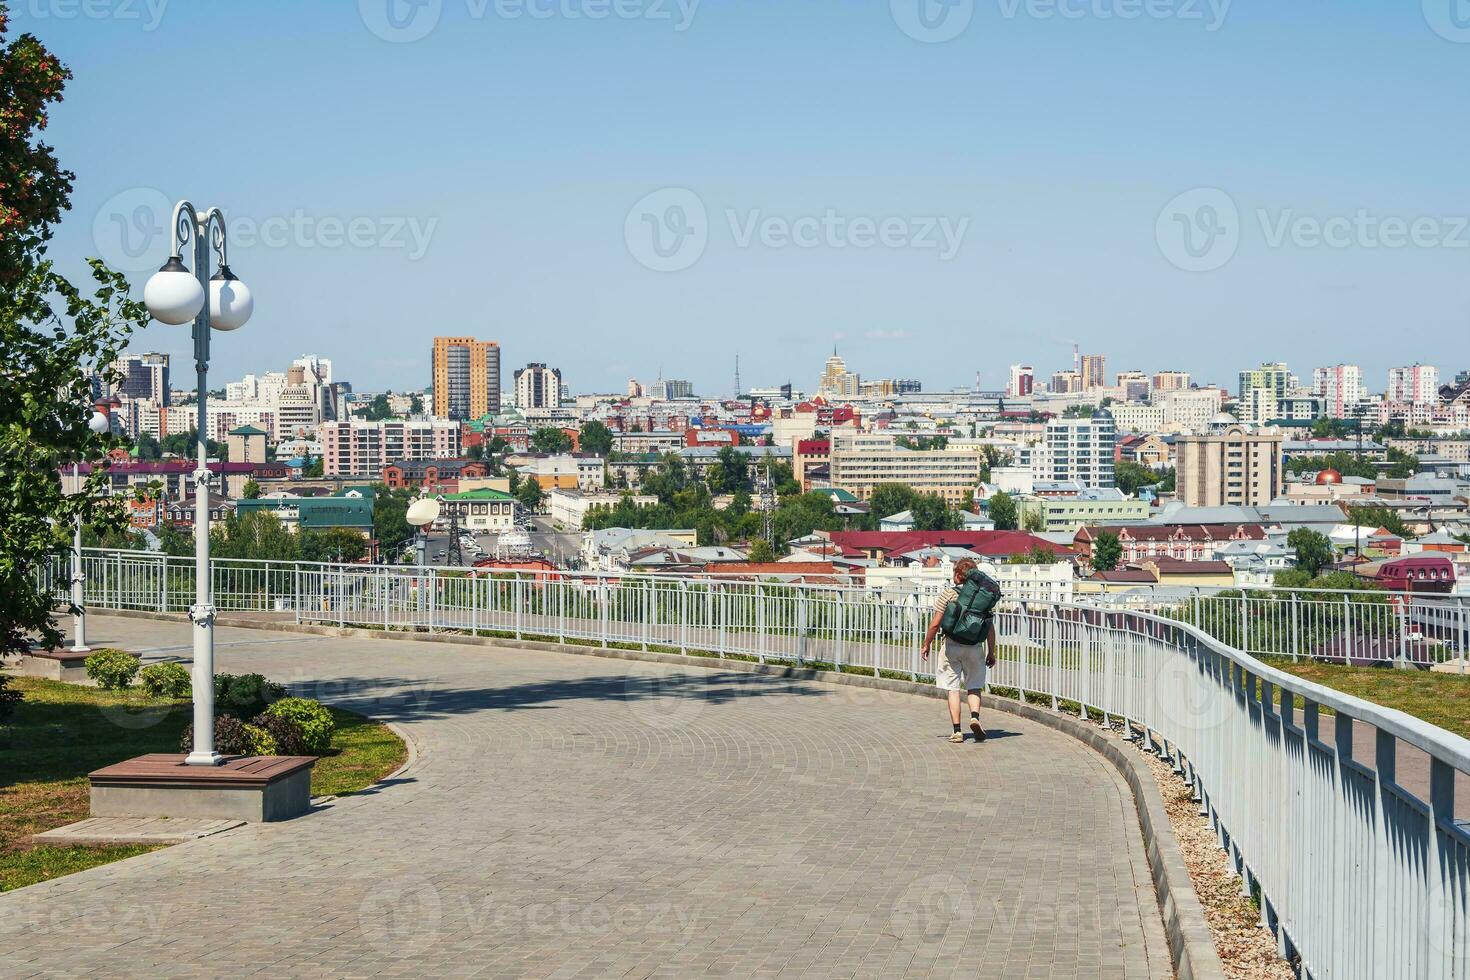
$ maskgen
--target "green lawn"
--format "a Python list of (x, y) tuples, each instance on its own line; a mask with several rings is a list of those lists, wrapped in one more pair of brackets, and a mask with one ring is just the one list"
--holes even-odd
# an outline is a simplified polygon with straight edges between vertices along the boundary
[(1312, 682), (1410, 714), (1461, 736), (1470, 738), (1470, 676), (1405, 669), (1356, 667), (1272, 659), (1273, 666)]
[[(11, 685), (25, 695), (8, 727), (0, 727), (0, 892), (146, 852), (152, 847), (34, 847), (30, 835), (85, 818), (88, 812), (87, 772), (147, 752), (177, 752), (183, 728), (190, 722), (190, 704), (152, 699), (134, 691), (117, 692), (30, 678), (12, 678)], [(342, 795), (363, 789), (395, 770), (406, 757), (406, 746), (384, 726), (350, 712), (332, 709), (338, 725), (329, 753), (316, 764), (312, 782), (313, 796)]]

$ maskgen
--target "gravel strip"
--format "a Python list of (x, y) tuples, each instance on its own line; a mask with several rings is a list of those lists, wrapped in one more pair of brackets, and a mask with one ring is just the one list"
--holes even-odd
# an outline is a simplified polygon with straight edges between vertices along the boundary
[(1190, 790), (1163, 759), (1152, 753), (1142, 753), (1161, 791), (1167, 813), (1201, 904), (1227, 977), (1231, 980), (1294, 980), (1295, 974), (1288, 962), (1277, 955), (1275, 936), (1269, 930), (1260, 926), (1260, 911), (1252, 900), (1241, 896), (1239, 878), (1233, 874), (1230, 864), (1206, 818), (1199, 815), (1199, 804), (1192, 799)]

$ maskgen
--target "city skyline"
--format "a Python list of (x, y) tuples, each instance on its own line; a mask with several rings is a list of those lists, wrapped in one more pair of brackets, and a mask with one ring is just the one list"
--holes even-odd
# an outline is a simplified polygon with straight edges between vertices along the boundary
[[(57, 230), (51, 254), (71, 274), (93, 253), (140, 279), (160, 263), (166, 207), (184, 195), (223, 207), (235, 227), (231, 259), (261, 297), (250, 346), (219, 345), (217, 369), (241, 375), (253, 360), (283, 361), (307, 334), (364, 387), (383, 389), (428, 375), (428, 340), (439, 333), (499, 338), (508, 363), (555, 363), (580, 390), (615, 390), (676, 350), (688, 358), (675, 372), (706, 392), (732, 388), (736, 353), (750, 386), (794, 381), (837, 340), (849, 361), (886, 376), (922, 378), (928, 387), (1003, 386), (1007, 364), (1027, 360), (1044, 376), (1068, 363), (1073, 341), (1125, 367), (1188, 369), (1200, 382), (1232, 383), (1213, 366), (1245, 358), (1358, 363), (1374, 379), (1399, 360), (1385, 336), (1408, 336), (1421, 361), (1461, 351), (1470, 304), (1461, 272), (1459, 161), (1470, 138), (1451, 109), (1425, 106), (1424, 92), (1454, 90), (1466, 74), (1464, 55), (1414, 8), (1333, 13), (1227, 5), (1223, 20), (1065, 18), (977, 6), (968, 28), (940, 44), (914, 38), (882, 3), (867, 11), (819, 4), (699, 7), (692, 21), (501, 18), (446, 3), (432, 31), (406, 44), (387, 40), (357, 10), (278, 5), (228, 15), (235, 58), (218, 70), (210, 96), (243, 120), (273, 119), (241, 147), (219, 132), (137, 126), (136, 95), (177, 89), (169, 50), (204, 49), (218, 25), (212, 10), (172, 3), (158, 20), (45, 16), (26, 4), (13, 15), (78, 70), (46, 133), (78, 176), (71, 210)], [(812, 48), (843, 50), (913, 84), (852, 76), (838, 89), (809, 62)], [(137, 349), (187, 354), (185, 331), (155, 325), (138, 334)], [(316, 66), (311, 103), (282, 97), (303, 59)], [(675, 244), (680, 214), (704, 245), (692, 265)], [(664, 272), (645, 235), (652, 223), (676, 267)], [(1391, 225), (1428, 217), (1442, 234), (1419, 237)], [(434, 77), (436, 98), (428, 105), (404, 77)], [(898, 218), (890, 248), (880, 243), (883, 219)], [(1183, 231), (1201, 259), (1176, 251)], [(1204, 221), (1234, 212), (1232, 228)]]

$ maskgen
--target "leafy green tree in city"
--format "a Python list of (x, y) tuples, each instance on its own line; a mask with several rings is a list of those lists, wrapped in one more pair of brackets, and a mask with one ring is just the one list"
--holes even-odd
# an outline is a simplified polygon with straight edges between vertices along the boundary
[(367, 543), (361, 534), (350, 528), (338, 527), (300, 531), (300, 557), (302, 561), (325, 562), (356, 562), (367, 554)]
[(769, 542), (763, 538), (756, 538), (751, 541), (747, 555), (749, 561), (759, 563), (767, 563), (775, 561), (776, 555)]
[(390, 489), (384, 484), (376, 484), (374, 488), (373, 515), (374, 537), (379, 541), (379, 550), (385, 553), (394, 550), (414, 535), (414, 528), (406, 521), (406, 511), (413, 498), (413, 492), (406, 488)]
[(1349, 505), (1346, 509), (1348, 522), (1361, 527), (1376, 529), (1381, 527), (1393, 534), (1406, 539), (1415, 537), (1397, 512), (1383, 505)]
[(1287, 538), (1287, 546), (1295, 551), (1295, 567), (1313, 577), (1318, 575), (1322, 569), (1330, 567), (1334, 561), (1335, 553), (1330, 539), (1324, 535), (1309, 528), (1302, 527), (1291, 531)]
[(321, 456), (315, 459), (309, 459), (303, 469), (304, 478), (319, 479), (324, 476), (324, 460)]
[(1112, 571), (1118, 568), (1122, 558), (1123, 550), (1119, 537), (1115, 532), (1105, 531), (1100, 533), (1093, 543), (1091, 554), (1091, 565), (1095, 571)]
[(1135, 495), (1140, 488), (1153, 486), (1161, 482), (1161, 474), (1150, 468), (1128, 460), (1118, 461), (1115, 467), (1115, 480), (1117, 488), (1129, 496)]
[(363, 418), (369, 421), (379, 421), (392, 418), (393, 414), (388, 397), (393, 392), (389, 391), (375, 396), (369, 403), (367, 408), (363, 414)]
[(137, 458), (141, 460), (157, 460), (162, 458), (163, 452), (162, 447), (158, 439), (149, 432), (141, 432), (136, 442)]
[(746, 455), (729, 446), (720, 448), (715, 464), (709, 468), (707, 482), (711, 494), (725, 494), (751, 489), (751, 481), (748, 471), (748, 461)]
[(994, 525), (997, 530), (1016, 530), (1018, 526), (1018, 519), (1017, 506), (1013, 498), (1003, 491), (999, 491), (989, 500), (989, 514)]
[(596, 420), (588, 420), (581, 425), (579, 436), (579, 445), (582, 452), (591, 453), (605, 458), (611, 453), (613, 445), (613, 434), (604, 423)]
[(31, 34), (9, 39), (9, 12), (0, 5), (0, 475), (0, 653), (26, 649), (33, 635), (49, 648), (62, 640), (51, 616), (52, 596), (41, 587), (41, 570), (67, 541), (78, 514), (103, 533), (119, 531), (126, 523), (122, 499), (104, 496), (107, 473), (98, 465), (76, 495), (63, 494), (58, 472), (73, 461), (96, 462), (103, 458), (108, 442), (87, 428), (92, 409), (91, 373), (104, 372), (125, 346), (129, 333), (146, 325), (149, 317), (142, 305), (129, 299), (129, 282), (97, 260), (90, 260), (91, 296), (56, 272), (44, 254), (53, 226), (67, 208), (74, 175), (60, 166), (51, 147), (39, 139), (51, 105), (59, 101), (70, 72)]
[(258, 499), (261, 495), (261, 487), (257, 481), (252, 478), (247, 480), (242, 489), (242, 496), (246, 499)]
[(1045, 518), (1040, 507), (1030, 507), (1025, 510), (1024, 517), (1022, 521), (1022, 529), (1032, 533), (1039, 533), (1045, 530)]
[(905, 484), (895, 483), (884, 483), (874, 487), (869, 497), (869, 510), (863, 522), (865, 530), (878, 530), (882, 519), (907, 511), (912, 511), (917, 493), (913, 488)]
[(184, 528), (167, 520), (154, 527), (153, 532), (159, 540), (163, 553), (172, 557), (194, 556), (196, 549), (195, 537), (192, 528)]
[(216, 523), (211, 527), (210, 546), (212, 555), (219, 558), (229, 558), (280, 561), (293, 561), (301, 557), (298, 536), (286, 528), (273, 512), (266, 510), (253, 510), (244, 514), (232, 514), (222, 524)]
[(533, 452), (553, 454), (560, 454), (570, 452), (572, 448), (572, 437), (562, 429), (550, 427), (542, 427), (531, 434), (530, 447)]
[(937, 494), (920, 493), (915, 496), (911, 506), (915, 529), (925, 531), (956, 530), (962, 527), (962, 519), (958, 511), (951, 507), (944, 498)]
[(544, 500), (544, 494), (538, 481), (532, 478), (526, 478), (520, 482), (514, 494), (522, 506), (527, 510), (533, 513), (539, 512)]

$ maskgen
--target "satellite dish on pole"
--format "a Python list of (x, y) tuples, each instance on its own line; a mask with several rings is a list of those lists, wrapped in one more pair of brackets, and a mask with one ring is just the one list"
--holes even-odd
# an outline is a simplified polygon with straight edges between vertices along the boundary
[(411, 503), (406, 512), (406, 520), (410, 524), (421, 528), (432, 523), (439, 518), (441, 507), (440, 501), (435, 497), (422, 497)]

